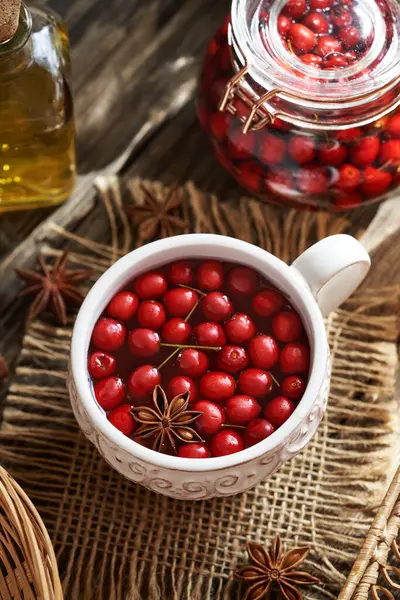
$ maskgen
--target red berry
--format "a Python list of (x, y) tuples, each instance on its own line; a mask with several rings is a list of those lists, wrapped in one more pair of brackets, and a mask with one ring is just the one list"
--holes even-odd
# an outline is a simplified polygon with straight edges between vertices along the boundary
[(334, 3), (335, 0), (311, 0), (310, 5), (311, 9), (317, 10), (318, 9), (323, 9), (331, 7)]
[(287, 34), (292, 24), (290, 19), (286, 16), (282, 14), (278, 17), (277, 25), (278, 31), (281, 36), (286, 37)]
[(343, 68), (347, 66), (348, 65), (348, 61), (346, 57), (342, 54), (333, 54), (326, 56), (323, 62), (323, 68), (328, 69), (334, 69)]
[(341, 142), (344, 143), (349, 143), (353, 142), (358, 139), (362, 136), (362, 132), (361, 128), (357, 127), (347, 129), (343, 130), (339, 130), (336, 134), (336, 139)]
[(139, 305), (139, 300), (136, 294), (128, 291), (122, 291), (113, 298), (108, 306), (107, 311), (110, 316), (122, 321), (128, 321), (135, 315)]
[(299, 189), (303, 192), (309, 194), (317, 194), (325, 192), (327, 190), (329, 183), (329, 176), (326, 168), (315, 166), (306, 166), (299, 169), (297, 176), (297, 181)]
[(289, 17), (296, 19), (300, 17), (306, 12), (307, 8), (306, 0), (288, 0), (288, 1), (283, 9), (283, 13)]
[(350, 150), (350, 159), (353, 164), (358, 167), (365, 167), (373, 163), (377, 158), (379, 153), (380, 147), (380, 141), (379, 137), (366, 137), (362, 138), (351, 145)]
[(217, 290), (221, 288), (223, 284), (223, 268), (221, 263), (216, 261), (204, 261), (199, 267), (197, 273), (197, 279), (199, 287), (203, 290), (208, 291), (213, 291)]
[(107, 416), (108, 420), (122, 433), (127, 436), (131, 436), (135, 431), (137, 427), (137, 424), (132, 414), (132, 405), (124, 404), (112, 410)]
[(226, 345), (220, 351), (217, 355), (217, 367), (222, 371), (227, 371), (228, 373), (235, 374), (242, 370), (246, 368), (248, 364), (248, 357), (245, 348), (240, 346)]
[(161, 333), (162, 338), (164, 342), (172, 344), (185, 344), (188, 340), (192, 332), (192, 328), (189, 323), (180, 318), (172, 318), (166, 322), (162, 328)]
[(252, 307), (255, 313), (259, 316), (269, 318), (280, 310), (283, 304), (283, 297), (279, 292), (272, 290), (267, 289), (259, 292), (252, 300)]
[(238, 129), (231, 134), (227, 145), (229, 154), (233, 159), (238, 160), (245, 160), (251, 158), (254, 152), (256, 144), (256, 137), (254, 132), (243, 133), (241, 129)]
[(217, 404), (204, 400), (199, 400), (190, 408), (194, 411), (203, 413), (196, 421), (194, 426), (200, 435), (206, 437), (213, 435), (218, 432), (226, 421), (226, 415), (224, 409)]
[(149, 357), (155, 355), (160, 350), (160, 338), (157, 332), (150, 329), (142, 328), (138, 328), (133, 330), (129, 333), (128, 340), (130, 352), (135, 356), (142, 357)]
[(209, 292), (203, 299), (201, 303), (201, 307), (204, 314), (207, 319), (219, 322), (225, 321), (233, 312), (233, 305), (229, 298), (224, 294), (220, 292)]
[(273, 383), (271, 375), (267, 372), (263, 370), (254, 368), (250, 368), (242, 372), (239, 377), (238, 384), (239, 388), (242, 393), (247, 394), (256, 398), (260, 398), (266, 396), (272, 391)]
[(114, 409), (124, 401), (126, 396), (126, 391), (122, 380), (117, 377), (109, 377), (98, 382), (94, 387), (94, 394), (99, 405), (106, 411)]
[(300, 400), (304, 393), (306, 388), (306, 384), (304, 380), (298, 376), (286, 376), (281, 383), (280, 388), (282, 395), (293, 400)]
[(178, 451), (178, 457), (184, 458), (197, 459), (203, 459), (211, 457), (211, 452), (208, 447), (204, 444), (198, 443), (191, 443), (189, 444), (185, 444), (180, 447)]
[[(211, 115), (209, 121), (209, 129), (211, 134), (217, 141), (222, 142), (227, 138), (231, 121), (230, 117), (227, 113), (223, 112), (218, 112)], [(218, 98), (218, 101), (222, 98)]]
[(256, 292), (258, 285), (258, 277), (255, 271), (247, 267), (235, 267), (228, 273), (227, 281), (230, 292), (241, 296), (247, 296), (252, 295)]
[(335, 207), (339, 210), (347, 210), (353, 208), (362, 204), (362, 199), (361, 195), (355, 192), (348, 192), (342, 191), (336, 195), (335, 200)]
[(159, 371), (152, 365), (144, 365), (135, 369), (128, 378), (127, 386), (134, 397), (141, 398), (145, 398), (151, 394), (156, 386), (160, 384), (161, 379)]
[(244, 439), (246, 447), (250, 447), (260, 442), (270, 436), (275, 430), (274, 426), (268, 421), (264, 419), (258, 418), (250, 422), (247, 426), (244, 435)]
[(126, 329), (124, 325), (110, 318), (102, 318), (95, 325), (92, 335), (92, 343), (98, 348), (105, 351), (115, 351), (122, 347), (124, 343), (126, 335)]
[(316, 37), (313, 31), (304, 25), (299, 23), (294, 23), (291, 27), (289, 33), (289, 38), (294, 46), (304, 52), (310, 52), (314, 47), (316, 43)]
[(304, 164), (310, 162), (315, 158), (316, 154), (315, 144), (313, 137), (304, 135), (295, 135), (289, 140), (288, 145), (288, 152), (293, 159), (299, 164)]
[(347, 156), (347, 148), (336, 140), (332, 140), (327, 142), (320, 145), (318, 154), (319, 156), (319, 160), (324, 164), (331, 166), (338, 166), (342, 164), (345, 160)]
[(314, 54), (303, 54), (300, 58), (302, 59), (300, 60), (306, 64), (314, 66), (320, 66), (322, 63), (322, 59), (321, 57)]
[(239, 168), (240, 170), (240, 182), (243, 187), (247, 188), (252, 191), (259, 192), (262, 186), (262, 179), (260, 173), (256, 170), (251, 169), (251, 170), (245, 168), (245, 165), (241, 164)]
[(244, 344), (250, 341), (256, 333), (256, 326), (250, 317), (243, 313), (236, 313), (225, 323), (224, 328), (228, 340), (234, 344)]
[(88, 359), (88, 369), (91, 376), (96, 380), (100, 380), (113, 375), (116, 373), (117, 367), (116, 359), (110, 354), (100, 351), (96, 351), (91, 353)]
[(294, 193), (296, 195), (297, 193), (294, 188), (293, 178), (291, 170), (280, 167), (270, 171), (265, 179), (265, 183), (269, 191), (280, 196), (292, 197)]
[(284, 311), (277, 314), (272, 321), (272, 329), (275, 337), (282, 342), (289, 342), (297, 340), (303, 334), (303, 326), (300, 317), (293, 311)]
[(345, 8), (340, 6), (337, 6), (332, 9), (330, 17), (333, 25), (337, 27), (345, 27), (352, 24), (352, 16), (350, 12)]
[(225, 405), (226, 412), (229, 423), (240, 425), (246, 424), (258, 417), (261, 411), (261, 407), (253, 397), (246, 395), (237, 395), (228, 399)]
[(384, 193), (390, 186), (392, 182), (392, 176), (389, 172), (371, 167), (367, 167), (364, 172), (364, 179), (360, 189), (365, 195), (369, 197), (378, 196)]
[(353, 50), (348, 50), (350, 51), (346, 51), (343, 55), (347, 60), (350, 63), (358, 59), (358, 57), (357, 53)]
[(202, 376), (207, 371), (209, 364), (209, 359), (205, 353), (193, 348), (194, 349), (184, 349), (178, 360), (178, 364), (181, 372), (186, 376), (190, 377), (195, 378)]
[(339, 31), (339, 38), (343, 43), (346, 49), (351, 49), (355, 47), (359, 43), (361, 39), (361, 35), (360, 31), (355, 27), (351, 25), (343, 27)]
[(226, 373), (218, 371), (213, 371), (205, 374), (200, 381), (200, 391), (201, 395), (208, 399), (218, 402), (222, 402), (234, 395), (236, 384), (235, 379), (230, 375)]
[(308, 371), (310, 363), (310, 353), (308, 348), (304, 344), (298, 343), (289, 343), (282, 349), (280, 359), (280, 368), (284, 374), (300, 374)]
[(329, 32), (329, 24), (327, 20), (322, 13), (316, 11), (312, 11), (303, 19), (303, 24), (314, 32), (318, 34), (323, 34)]
[(248, 349), (250, 358), (255, 367), (262, 369), (269, 370), (275, 366), (279, 359), (279, 349), (275, 339), (267, 335), (259, 335), (254, 338), (251, 341)]
[(195, 402), (197, 397), (197, 389), (193, 379), (185, 376), (174, 376), (170, 381), (167, 387), (167, 393), (170, 400), (186, 392), (189, 392), (189, 403), (191, 404)]
[(218, 323), (207, 321), (199, 324), (194, 328), (193, 333), (194, 336), (200, 346), (210, 346), (217, 347), (225, 345), (226, 339), (224, 331), (222, 327)]
[(137, 315), (138, 321), (140, 326), (145, 328), (160, 329), (165, 322), (166, 318), (166, 313), (164, 308), (162, 304), (156, 301), (150, 300), (146, 301), (143, 301), (139, 307)]
[(190, 285), (193, 279), (193, 269), (191, 263), (188, 261), (179, 261), (169, 265), (168, 270), (168, 279), (170, 283), (176, 286), (181, 285)]
[(400, 162), (400, 140), (390, 140), (383, 143), (381, 149), (379, 157), (380, 164), (390, 163), (390, 165), (399, 166)]
[(177, 317), (186, 317), (189, 313), (196, 305), (198, 301), (198, 294), (192, 290), (184, 288), (175, 288), (166, 292), (164, 296), (164, 301), (167, 312), (172, 316)]
[(285, 141), (278, 137), (272, 134), (265, 132), (260, 142), (259, 155), (260, 161), (268, 165), (272, 166), (280, 164), (284, 159), (286, 150), (286, 146)]
[(265, 418), (274, 425), (279, 427), (281, 425), (288, 419), (295, 410), (295, 406), (293, 402), (289, 399), (283, 396), (277, 396), (269, 402), (265, 408), (264, 413)]
[(387, 132), (391, 135), (392, 135), (396, 137), (400, 137), (400, 113), (397, 114), (391, 117), (388, 125)]
[(338, 53), (342, 53), (342, 46), (341, 42), (334, 37), (330, 36), (323, 36), (319, 38), (315, 51), (319, 56), (324, 57), (330, 54)]
[(214, 438), (212, 439), (210, 447), (211, 452), (214, 457), (224, 456), (236, 453), (244, 449), (244, 443), (242, 438), (239, 433), (233, 430), (229, 429), (224, 429), (216, 434)]
[(145, 300), (150, 299), (156, 299), (162, 296), (166, 292), (167, 288), (167, 282), (165, 278), (161, 273), (153, 272), (149, 272), (139, 277), (134, 283), (134, 287), (135, 291), (140, 298)]
[(345, 191), (354, 191), (358, 187), (361, 182), (361, 174), (360, 170), (356, 167), (350, 164), (345, 164), (340, 167), (339, 172), (339, 178), (335, 185), (338, 188)]

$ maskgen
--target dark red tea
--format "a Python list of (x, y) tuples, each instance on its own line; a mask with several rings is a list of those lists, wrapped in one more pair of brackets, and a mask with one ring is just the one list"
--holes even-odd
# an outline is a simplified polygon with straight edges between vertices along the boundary
[(288, 301), (267, 279), (252, 269), (236, 264), (211, 260), (192, 260), (173, 263), (141, 275), (116, 294), (93, 329), (88, 365), (97, 401), (106, 412), (110, 422), (122, 432), (137, 442), (161, 452), (191, 458), (204, 458), (231, 454), (262, 441), (284, 423), (294, 411), (306, 388), (310, 361), (308, 340), (300, 318)]

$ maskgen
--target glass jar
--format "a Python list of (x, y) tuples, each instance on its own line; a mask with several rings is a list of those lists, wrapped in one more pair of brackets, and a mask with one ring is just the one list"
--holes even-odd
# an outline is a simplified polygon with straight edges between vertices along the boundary
[(295, 207), (343, 210), (384, 199), (400, 184), (400, 55), (399, 40), (400, 20), (398, 0), (233, 0), (231, 15), (211, 41), (204, 60), (199, 89), (198, 113), (201, 124), (211, 139), (218, 160), (246, 189), (266, 200)]
[(73, 188), (75, 176), (75, 140), (72, 101), (69, 80), (69, 45), (65, 27), (59, 18), (47, 10), (21, 5), (18, 29), (12, 38), (0, 44), (0, 212), (56, 205), (67, 199)]

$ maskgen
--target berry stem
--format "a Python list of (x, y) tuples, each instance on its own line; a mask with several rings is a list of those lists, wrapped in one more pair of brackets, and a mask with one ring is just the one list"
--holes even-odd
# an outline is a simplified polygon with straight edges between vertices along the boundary
[(246, 429), (246, 427), (241, 425), (232, 424), (228, 424), (226, 423), (221, 425), (221, 428), (225, 428), (242, 429)]
[(156, 368), (159, 370), (172, 358), (180, 351), (181, 347), (177, 347), (174, 352), (173, 352)]
[(181, 345), (165, 343), (161, 343), (160, 346), (181, 349), (198, 349), (203, 350), (220, 351), (221, 347), (204, 346), (198, 345)]
[(201, 296), (203, 296), (203, 298), (206, 294), (200, 290), (196, 288), (182, 284), (180, 284), (177, 286), (186, 289), (188, 289), (195, 292)]
[(273, 381), (276, 385), (278, 387), (280, 387), (280, 385), (278, 381), (270, 371), (270, 374)]

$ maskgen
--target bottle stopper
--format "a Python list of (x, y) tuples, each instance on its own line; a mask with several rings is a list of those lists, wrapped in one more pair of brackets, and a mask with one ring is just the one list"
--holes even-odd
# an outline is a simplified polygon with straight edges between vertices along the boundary
[(13, 38), (18, 28), (21, 4), (21, 0), (0, 0), (0, 43), (4, 43)]

